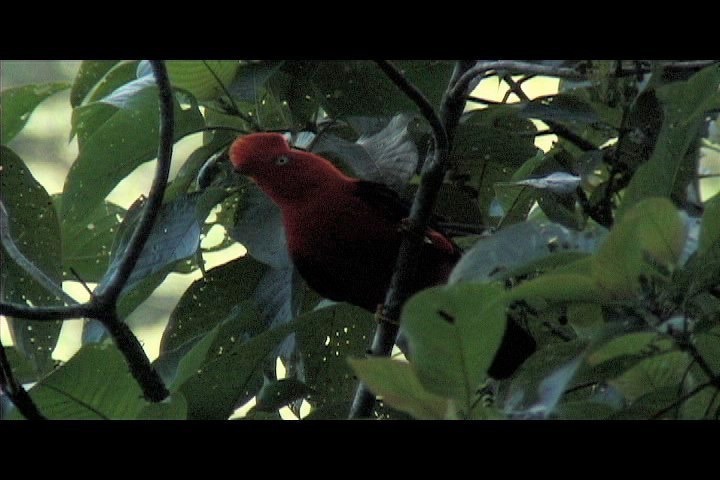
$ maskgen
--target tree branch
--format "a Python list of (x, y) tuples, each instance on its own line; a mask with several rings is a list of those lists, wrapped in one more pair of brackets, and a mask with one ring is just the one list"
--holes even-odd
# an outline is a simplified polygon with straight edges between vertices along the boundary
[(160, 127), (159, 134), (160, 138), (155, 176), (140, 220), (130, 240), (124, 256), (114, 274), (106, 284), (96, 289), (95, 298), (99, 305), (115, 305), (140, 256), (158, 215), (168, 180), (171, 163), (174, 138), (174, 111), (173, 94), (164, 61), (150, 60), (159, 91), (160, 109)]
[[(457, 124), (465, 104), (463, 88), (461, 97), (454, 98), (447, 94), (443, 100), (439, 117), (424, 95), (401, 74), (389, 61), (379, 61), (378, 65), (395, 84), (402, 91), (415, 103), (432, 128), (434, 145), (423, 167), (422, 177), (411, 208), (408, 223), (399, 251), (396, 265), (386, 297), (383, 314), (387, 321), (380, 322), (377, 328), (370, 352), (373, 356), (389, 356), (396, 339), (401, 308), (411, 293), (408, 288), (415, 274), (422, 245), (422, 235), (429, 222), (434, 204), (439, 190), (442, 185), (449, 157), (450, 143), (448, 132), (452, 132)], [(349, 418), (362, 418), (370, 416), (375, 403), (375, 396), (361, 383), (358, 388), (350, 412)], [(454, 84), (469, 66), (469, 62), (458, 62), (449, 85)]]
[(134, 377), (141, 387), (147, 399), (154, 402), (160, 401), (167, 397), (169, 393), (157, 372), (153, 369), (138, 340), (127, 326), (117, 316), (116, 309), (118, 300), (141, 254), (152, 229), (159, 211), (167, 184), (174, 140), (174, 104), (173, 94), (164, 62), (156, 60), (151, 62), (159, 92), (160, 118), (158, 158), (155, 176), (141, 218), (133, 233), (117, 269), (111, 278), (103, 285), (97, 288), (89, 302), (65, 307), (32, 307), (10, 303), (0, 303), (0, 314), (19, 318), (49, 321), (88, 317), (98, 319), (109, 332), (118, 348), (124, 356)]
[(0, 388), (8, 397), (22, 415), (29, 420), (44, 420), (45, 418), (41, 413), (27, 392), (23, 387), (15, 378), (5, 352), (4, 347), (0, 341)]

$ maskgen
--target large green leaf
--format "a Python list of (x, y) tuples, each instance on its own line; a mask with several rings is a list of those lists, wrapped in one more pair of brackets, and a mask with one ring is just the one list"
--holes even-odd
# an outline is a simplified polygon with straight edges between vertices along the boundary
[[(227, 86), (233, 79), (240, 65), (237, 60), (169, 60), (166, 64), (171, 83), (174, 87), (185, 89), (201, 101), (211, 100), (224, 94), (223, 86)], [(222, 82), (222, 86), (217, 82)]]
[[(8, 213), (9, 234), (22, 255), (31, 262), (60, 289), (62, 277), (60, 231), (57, 216), (50, 197), (44, 188), (33, 176), (22, 160), (10, 149), (3, 145), (0, 149), (0, 198)], [(50, 322), (9, 319), (9, 324), (14, 341), (20, 352), (31, 360), (38, 374), (51, 370), (54, 364), (51, 357), (61, 329), (61, 321)], [(63, 305), (63, 301), (50, 292), (17, 264), (9, 253), (3, 247), (0, 251), (1, 262), (0, 280), (3, 299), (22, 304), (42, 306)]]
[(163, 334), (160, 346), (160, 354), (177, 349), (190, 340), (211, 330), (221, 321), (230, 315), (234, 308), (246, 300), (252, 300), (259, 282), (267, 270), (266, 266), (246, 256), (207, 271), (205, 277), (194, 282), (184, 293), (171, 315), (168, 325)]
[(37, 85), (28, 85), (6, 89), (0, 92), (0, 144), (6, 144), (16, 136), (26, 124), (30, 116), (36, 107), (46, 99), (57, 92), (67, 89), (70, 85), (63, 82)]
[(432, 393), (455, 400), (458, 410), (467, 414), (470, 410), (478, 387), (487, 377), (487, 372), (501, 343), (506, 327), (505, 304), (502, 300), (502, 288), (492, 284), (458, 284), (451, 287), (436, 287), (422, 291), (411, 298), (404, 307), (401, 320), (409, 345), (409, 357), (423, 386)]
[(233, 412), (237, 404), (244, 402), (258, 391), (262, 384), (262, 367), (266, 359), (292, 330), (296, 324), (288, 324), (262, 333), (246, 341), (236, 341), (231, 348), (214, 351), (210, 350), (207, 359), (197, 371), (177, 388), (186, 398), (188, 405), (188, 419), (227, 419)]
[(427, 390), (420, 381), (412, 366), (407, 363), (380, 358), (369, 359), (349, 359), (350, 365), (364, 383), (385, 402), (393, 407), (410, 414), (416, 419), (435, 420), (447, 419), (453, 412), (451, 401)]
[(610, 381), (610, 384), (619, 389), (630, 402), (640, 399), (644, 395), (648, 394), (657, 389), (665, 387), (674, 387), (676, 394), (686, 378), (687, 370), (691, 360), (686, 352), (672, 351), (659, 355), (653, 356), (642, 361), (618, 377)]
[(598, 284), (612, 296), (619, 298), (631, 298), (638, 290), (640, 277), (659, 277), (658, 265), (664, 267), (674, 265), (680, 257), (686, 237), (685, 225), (671, 202), (664, 198), (649, 198), (640, 202), (627, 212), (611, 232), (607, 239), (593, 259), (592, 270), (593, 277)]
[(375, 327), (372, 314), (358, 307), (347, 304), (338, 304), (308, 312), (299, 317), (295, 337), (302, 356), (302, 380), (313, 391), (308, 400), (316, 408), (335, 402), (340, 398), (350, 398), (355, 390), (357, 383), (346, 361), (347, 357), (364, 355), (370, 345)]
[(686, 154), (697, 134), (707, 111), (717, 107), (718, 90), (720, 83), (720, 65), (713, 65), (702, 70), (683, 82), (674, 82), (658, 88), (657, 96), (664, 109), (665, 118), (652, 155), (649, 160), (638, 168), (627, 189), (619, 212), (622, 216), (635, 204), (644, 198), (660, 196), (683, 198), (686, 185), (693, 172), (693, 163), (687, 161)]
[[(85, 118), (79, 122), (95, 123), (94, 128), (86, 127), (90, 133), (84, 139), (79, 128), (80, 151), (67, 176), (64, 189), (62, 218), (64, 229), (72, 229), (84, 225), (84, 220), (102, 201), (119, 182), (141, 164), (154, 158), (157, 154), (159, 121), (157, 91), (156, 87), (148, 87), (135, 94), (128, 108), (118, 108), (99, 102), (89, 104), (76, 109), (74, 114)], [(183, 109), (176, 100), (175, 105), (175, 140), (205, 124), (196, 104)]]
[[(418, 110), (415, 104), (390, 81), (375, 63), (367, 61), (332, 61), (306, 62), (287, 62), (282, 66), (282, 71), (297, 80), (299, 88), (295, 88), (292, 96), (303, 97), (308, 102), (316, 100), (331, 117), (336, 118), (354, 115), (394, 115), (400, 112), (413, 112)], [(442, 96), (446, 89), (453, 67), (452, 62), (442, 61), (401, 61), (394, 64), (403, 71), (406, 78), (422, 92), (434, 106), (439, 107)]]
[[(105, 201), (92, 211), (86, 219), (86, 225), (82, 228), (63, 231), (62, 246), (63, 278), (76, 278), (70, 275), (70, 268), (74, 269), (85, 282), (99, 282), (107, 270), (109, 263), (111, 251), (116, 233), (126, 213), (125, 209), (111, 202)], [(56, 210), (61, 211), (62, 195), (55, 195), (53, 199)]]
[(114, 346), (106, 343), (102, 345), (91, 345), (82, 347), (68, 362), (35, 385), (29, 392), (31, 397), (45, 416), (51, 419), (135, 419), (148, 404), (143, 398), (143, 392), (132, 376), (122, 355)]
[(70, 103), (73, 108), (81, 105), (92, 88), (101, 81), (101, 79), (120, 61), (116, 60), (84, 60), (81, 64), (72, 86), (70, 96)]

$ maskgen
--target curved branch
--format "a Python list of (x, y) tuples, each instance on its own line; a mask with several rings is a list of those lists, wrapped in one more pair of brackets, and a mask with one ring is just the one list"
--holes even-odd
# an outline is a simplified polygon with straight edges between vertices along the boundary
[(172, 156), (174, 137), (174, 103), (173, 94), (164, 62), (155, 60), (150, 61), (159, 91), (160, 109), (160, 138), (155, 176), (141, 218), (130, 240), (124, 256), (114, 274), (104, 286), (98, 288), (95, 293), (95, 298), (100, 305), (114, 305), (117, 301), (140, 256), (158, 215), (168, 180)]
[(474, 78), (483, 75), (492, 70), (496, 71), (501, 70), (511, 73), (540, 75), (557, 77), (578, 80), (587, 79), (586, 75), (573, 68), (542, 65), (528, 62), (503, 60), (501, 61), (493, 61), (479, 62), (464, 72), (450, 91), (448, 97), (455, 98), (464, 94)]

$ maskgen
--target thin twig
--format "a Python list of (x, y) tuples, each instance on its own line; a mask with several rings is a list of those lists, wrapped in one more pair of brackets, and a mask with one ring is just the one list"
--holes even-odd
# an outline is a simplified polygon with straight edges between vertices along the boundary
[[(449, 133), (456, 126), (465, 104), (464, 94), (459, 98), (451, 98), (446, 95), (442, 103), (440, 115), (436, 113), (432, 106), (422, 93), (404, 77), (396, 67), (387, 61), (379, 61), (378, 65), (395, 84), (404, 93), (415, 103), (432, 128), (434, 145), (424, 165), (419, 187), (414, 198), (408, 220), (408, 226), (401, 243), (395, 268), (386, 297), (383, 314), (388, 321), (379, 322), (369, 354), (376, 356), (389, 356), (396, 339), (401, 308), (411, 293), (408, 288), (414, 276), (422, 244), (422, 234), (429, 222), (439, 189), (442, 185), (448, 161), (450, 145)], [(375, 403), (375, 396), (361, 383), (356, 393), (350, 412), (350, 418), (366, 418), (370, 416)], [(469, 62), (459, 62), (450, 81), (452, 86), (469, 66)]]
[(24, 417), (29, 420), (44, 420), (45, 418), (22, 385), (17, 380), (14, 376), (11, 366), (7, 358), (4, 347), (0, 341), (0, 386), (10, 400)]
[(239, 108), (237, 104), (228, 90), (226, 86), (218, 76), (214, 70), (210, 67), (206, 60), (202, 60), (202, 62), (207, 69), (211, 74), (229, 100), (233, 109), (233, 114), (239, 117), (253, 128), (257, 132), (261, 131), (262, 129), (253, 118), (244, 114)]

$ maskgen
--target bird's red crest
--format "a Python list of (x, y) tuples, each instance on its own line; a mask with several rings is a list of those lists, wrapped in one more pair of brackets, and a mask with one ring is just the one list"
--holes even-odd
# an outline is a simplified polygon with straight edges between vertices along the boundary
[(229, 151), (229, 157), (236, 170), (241, 170), (248, 165), (249, 161), (256, 161), (261, 162), (267, 159), (276, 157), (281, 154), (289, 152), (289, 146), (287, 140), (282, 134), (276, 133), (255, 133), (237, 139), (232, 145)]

